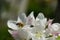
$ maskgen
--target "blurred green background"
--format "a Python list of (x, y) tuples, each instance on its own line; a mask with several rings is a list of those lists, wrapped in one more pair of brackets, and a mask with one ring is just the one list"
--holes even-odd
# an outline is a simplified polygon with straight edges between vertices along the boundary
[[(55, 16), (54, 16), (54, 13), (56, 9), (56, 6), (57, 6), (57, 0), (29, 0), (29, 1), (27, 1), (27, 3), (28, 5), (26, 6), (26, 9), (23, 9), (24, 7), (21, 7), (21, 5), (24, 6), (23, 3), (25, 3), (23, 2), (24, 0), (23, 1), (22, 0), (0, 0), (0, 40), (14, 40), (13, 37), (8, 33), (7, 20), (12, 19), (12, 20), (16, 20), (18, 15), (18, 14), (21, 14), (19, 12), (21, 12), (21, 9), (20, 8), (22, 8), (22, 12), (25, 12), (27, 16), (30, 14), (31, 11), (34, 11), (34, 15), (36, 17), (38, 15), (39, 12), (45, 13), (44, 14), (47, 18), (54, 18)], [(60, 39), (59, 39), (60, 37), (57, 38), (57, 40), (60, 40)], [(23, 2), (23, 3), (22, 2)]]

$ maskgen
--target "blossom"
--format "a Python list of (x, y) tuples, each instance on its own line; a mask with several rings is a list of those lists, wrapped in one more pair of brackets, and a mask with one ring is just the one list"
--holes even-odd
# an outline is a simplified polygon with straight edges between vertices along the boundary
[(60, 30), (59, 32), (60, 28), (59, 29), (60, 24), (58, 23), (54, 23), (52, 24), (53, 19), (51, 20), (50, 18), (47, 22), (47, 18), (42, 14), (44, 13), (39, 13), (37, 17), (35, 18), (33, 13), (35, 12), (31, 12), (29, 16), (26, 16), (25, 13), (21, 13), (20, 16), (19, 15), (17, 21), (9, 20), (8, 20), (7, 24), (10, 29), (8, 31), (14, 38), (16, 40), (55, 40), (56, 38), (56, 36), (60, 35)]
[(47, 40), (56, 40), (57, 37), (60, 36), (60, 30), (59, 32), (60, 28), (60, 26), (59, 28), (60, 24), (58, 23), (52, 23), (53, 19), (49, 19), (47, 23), (48, 25), (47, 24), (48, 28), (46, 29), (46, 33), (45, 33), (47, 36)]
[[(19, 17), (18, 15), (18, 20), (17, 21), (9, 20), (8, 20), (7, 24), (10, 29), (8, 31), (14, 38), (15, 40), (19, 39), (17, 40), (28, 40), (29, 33), (28, 33), (27, 29), (28, 31), (29, 27), (31, 25), (28, 25), (26, 19), (27, 21), (27, 18), (25, 14), (26, 13), (22, 13)], [(33, 13), (32, 11), (31, 13)], [(27, 30), (25, 30), (26, 28)]]
[(52, 23), (54, 24), (49, 23), (48, 28), (48, 29), (53, 36), (56, 36), (54, 37), (60, 36), (60, 30), (59, 32), (60, 28), (60, 24), (58, 23)]
[[(32, 19), (32, 22), (30, 24), (33, 25), (34, 27), (32, 27), (31, 35), (32, 34), (32, 40), (56, 40), (56, 36), (60, 35), (60, 32), (58, 32), (60, 28), (59, 28), (60, 25), (59, 23), (54, 23), (52, 24), (53, 19), (50, 19), (47, 21), (47, 18), (44, 17), (44, 15), (41, 13), (38, 14), (38, 16), (36, 17), (36, 19), (34, 18), (33, 14), (31, 14), (32, 16), (29, 17)], [(33, 21), (34, 20), (34, 21)]]
[[(45, 36), (46, 37), (44, 33), (45, 33), (46, 20), (47, 21), (47, 18), (44, 17), (44, 15), (42, 13), (39, 13), (35, 20), (35, 19), (33, 14), (31, 14), (28, 17), (30, 19), (30, 21), (28, 20), (29, 22), (27, 22), (31, 24), (31, 26), (30, 26), (32, 29), (30, 31), (31, 38), (32, 40), (46, 40)], [(31, 22), (31, 23), (30, 23)], [(31, 27), (32, 26), (32, 27)]]

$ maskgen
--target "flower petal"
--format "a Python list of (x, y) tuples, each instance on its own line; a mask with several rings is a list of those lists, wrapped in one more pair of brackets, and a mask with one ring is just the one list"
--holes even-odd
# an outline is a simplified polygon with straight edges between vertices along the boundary
[(36, 29), (37, 28), (41, 31), (43, 31), (44, 30), (46, 26), (47, 20), (46, 18), (45, 18), (41, 20), (37, 19), (36, 22), (36, 27), (37, 25)]
[(47, 18), (43, 18), (45, 19), (40, 20), (42, 26), (46, 26), (47, 20)]
[(50, 24), (52, 24), (53, 19), (49, 19), (47, 23)]
[(29, 34), (26, 30), (19, 30), (19, 35), (21, 40), (26, 40), (28, 38)]
[(13, 34), (13, 31), (9, 30), (7, 31), (11, 34)]
[(19, 16), (23, 23), (26, 23), (26, 17), (25, 13), (21, 13), (20, 16)]
[(13, 36), (15, 40), (20, 40), (18, 33), (18, 31), (16, 31), (8, 30), (8, 31), (12, 36), (12, 38)]
[(56, 31), (55, 32), (60, 30), (60, 24), (59, 23), (55, 23), (50, 26), (52, 27), (49, 27), (50, 31), (52, 32)]
[(28, 20), (27, 24), (32, 25), (30, 24), (34, 25), (35, 23), (35, 19), (33, 13), (35, 12), (31, 12), (31, 13), (27, 18), (27, 22)]
[(9, 30), (7, 31), (14, 36), (17, 36), (18, 32), (19, 31), (15, 31)]
[(39, 13), (37, 17), (35, 18), (44, 19), (44, 17), (43, 13)]
[(53, 19), (49, 19), (47, 23), (47, 24), (49, 28), (52, 24)]
[(42, 28), (44, 31), (46, 24), (47, 26), (47, 18), (44, 17), (43, 13), (39, 13), (37, 17), (36, 18), (36, 22), (39, 26), (41, 30)]
[(27, 31), (31, 31), (33, 29), (29, 26), (31, 25), (25, 25), (22, 29), (26, 30)]
[(18, 23), (22, 22), (19, 16), (18, 15), (17, 23)]
[(15, 21), (9, 20), (7, 23), (8, 27), (14, 30), (18, 30), (18, 26), (17, 26)]

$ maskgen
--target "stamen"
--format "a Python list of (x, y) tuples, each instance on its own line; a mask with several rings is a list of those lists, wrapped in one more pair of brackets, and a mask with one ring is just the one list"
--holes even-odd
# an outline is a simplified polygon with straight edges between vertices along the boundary
[(25, 25), (22, 23), (17, 23), (16, 25), (20, 26), (18, 27), (23, 27)]

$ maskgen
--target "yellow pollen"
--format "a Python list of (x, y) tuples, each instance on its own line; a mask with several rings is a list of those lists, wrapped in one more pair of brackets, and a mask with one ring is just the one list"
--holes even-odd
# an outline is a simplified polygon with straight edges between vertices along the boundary
[(37, 31), (35, 35), (38, 39), (39, 38), (42, 36), (42, 33), (38, 32)]

